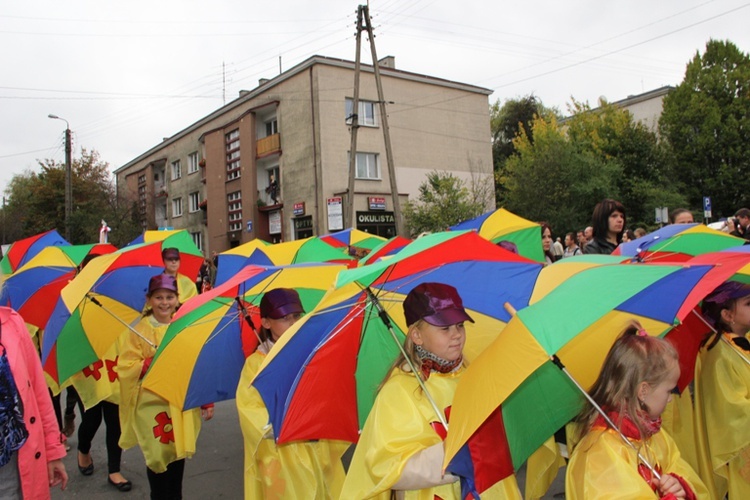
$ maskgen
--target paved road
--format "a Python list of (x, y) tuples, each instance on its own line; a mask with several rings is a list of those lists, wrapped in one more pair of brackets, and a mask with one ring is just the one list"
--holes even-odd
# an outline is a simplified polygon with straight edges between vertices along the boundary
[[(242, 499), (243, 444), (234, 399), (216, 404), (215, 417), (210, 421), (204, 423), (199, 438), (196, 455), (187, 461), (183, 486), (183, 494), (186, 499)], [(149, 497), (149, 490), (144, 459), (138, 447), (124, 451), (121, 466), (123, 475), (134, 483), (133, 489), (127, 493), (119, 492), (107, 483), (106, 450), (104, 442), (104, 424), (102, 424), (94, 440), (91, 451), (95, 465), (93, 476), (82, 476), (77, 469), (76, 433), (70, 439), (71, 449), (64, 460), (70, 479), (67, 491), (53, 490), (52, 495), (53, 500), (76, 498), (110, 500), (145, 499)], [(554, 494), (564, 492), (564, 474), (561, 470), (546, 499), (563, 498)], [(524, 469), (517, 475), (521, 486), (524, 478)]]

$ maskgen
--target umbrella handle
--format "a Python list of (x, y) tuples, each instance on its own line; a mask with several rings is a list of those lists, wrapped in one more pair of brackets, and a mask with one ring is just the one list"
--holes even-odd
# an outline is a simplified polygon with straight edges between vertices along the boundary
[(155, 349), (159, 348), (156, 344), (152, 342), (135, 329), (129, 324), (124, 321), (116, 315), (94, 297), (87, 293), (85, 297), (93, 303), (101, 308), (119, 322), (139, 337), (145, 342)]
[(243, 317), (253, 332), (255, 336), (259, 343), (259, 345), (263, 343), (259, 333), (250, 315), (245, 307), (242, 303), (239, 296), (236, 296), (235, 299), (238, 305), (238, 307), (243, 316)]
[[(746, 364), (750, 365), (750, 360), (741, 352), (723, 335), (719, 338), (726, 343), (731, 347), (732, 351), (736, 353)], [(706, 326), (710, 328), (713, 334), (718, 334), (718, 331), (699, 313), (694, 309), (690, 311), (697, 316)]]
[(569, 372), (556, 355), (552, 355), (550, 359), (572, 382), (586, 398), (614, 431), (616, 431), (625, 444), (626, 444), (635, 451), (636, 451), (638, 459), (645, 465), (659, 481), (662, 477), (640, 452), (636, 446), (625, 436), (617, 426), (587, 392)]
[(398, 347), (401, 353), (404, 357), (407, 363), (414, 374), (417, 381), (441, 424), (442, 424), (446, 432), (448, 431), (448, 424), (442, 412), (438, 407), (434, 399), (426, 387), (425, 383), (410, 357), (406, 352), (402, 344), (393, 330), (392, 323), (387, 313), (380, 302), (369, 287), (364, 287), (364, 290), (371, 302), (378, 311), (378, 315), (385, 325)]

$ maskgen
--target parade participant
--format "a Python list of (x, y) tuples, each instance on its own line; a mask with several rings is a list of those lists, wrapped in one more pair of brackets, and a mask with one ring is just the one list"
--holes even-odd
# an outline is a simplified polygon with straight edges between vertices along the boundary
[(60, 485), (64, 491), (68, 478), (62, 459), (66, 453), (49, 394), (39, 357), (22, 318), (10, 308), (0, 306), (0, 434), (2, 441), (0, 448), (0, 498), (50, 499), (50, 487)]
[[(407, 498), (439, 498), (446, 500), (461, 498), (461, 488), (457, 477), (450, 474), (443, 474), (444, 444), (438, 429), (442, 427), (433, 407), (421, 388), (416, 377), (421, 377), (429, 394), (443, 413), (451, 406), (457, 383), (464, 370), (463, 348), (466, 340), (465, 321), (474, 321), (465, 310), (461, 299), (455, 287), (440, 283), (422, 283), (410, 291), (403, 304), (406, 323), (408, 327), (404, 348), (419, 373), (413, 373), (404, 356), (399, 357), (382, 385), (360, 436), (345, 482), (341, 498)], [(514, 475), (496, 484), (488, 498), (521, 498)]]
[(257, 390), (250, 385), (269, 351), (278, 340), (305, 313), (298, 294), (294, 289), (278, 288), (264, 293), (260, 303), (261, 328), (260, 333), (260, 343), (256, 351), (248, 357), (242, 372), (236, 395), (236, 400), (244, 441), (245, 455), (244, 486), (246, 499), (282, 498), (338, 498), (345, 475), (341, 457), (348, 447), (348, 443), (323, 440), (276, 445), (270, 424), (268, 412)]
[(695, 412), (696, 442), (700, 472), (709, 489), (712, 499), (723, 499), (728, 492), (730, 499), (750, 498), (750, 366), (747, 361), (750, 357), (750, 285), (729, 281), (721, 285), (703, 300), (703, 315), (716, 328), (705, 340), (696, 363), (695, 382)]
[(177, 280), (177, 287), (180, 304), (184, 303), (191, 298), (199, 294), (195, 284), (186, 276), (179, 274), (180, 262), (180, 254), (178, 248), (170, 247), (162, 250), (162, 257), (165, 268), (164, 274), (172, 276)]
[(546, 222), (539, 222), (540, 226), (542, 239), (542, 247), (544, 255), (545, 261), (545, 265), (551, 264), (555, 262), (556, 258), (552, 248), (553, 242), (551, 228)]
[[(207, 420), (213, 416), (213, 407), (184, 411), (171, 405), (156, 395), (142, 388), (141, 381), (148, 369), (156, 352), (156, 346), (162, 342), (171, 318), (178, 304), (177, 282), (173, 276), (162, 274), (151, 277), (148, 287), (146, 310), (143, 317), (134, 328), (140, 335), (126, 329), (118, 340), (119, 355), (117, 365), (120, 384), (120, 413), (121, 430), (120, 445), (123, 450), (139, 444), (145, 458), (152, 499), (178, 499), (182, 497), (182, 482), (184, 470), (184, 459), (194, 453), (196, 440), (200, 427), (200, 416)], [(193, 283), (190, 288), (195, 291)]]
[(583, 249), (583, 254), (611, 254), (621, 242), (626, 223), (625, 207), (619, 202), (611, 199), (606, 199), (595, 206), (592, 217), (593, 229), (593, 237)]
[[(663, 499), (689, 499), (704, 498), (706, 490), (699, 477), (682, 458), (674, 441), (661, 427), (661, 415), (669, 400), (679, 378), (680, 371), (677, 352), (671, 344), (665, 340), (647, 335), (640, 325), (634, 322), (617, 339), (607, 355), (600, 373), (590, 392), (591, 396), (632, 445), (626, 444), (616, 430), (612, 428), (594, 406), (588, 402), (577, 418), (581, 439), (573, 450), (566, 474), (566, 496), (569, 500), (604, 498), (653, 498), (654, 494)], [(639, 457), (638, 452), (660, 474), (658, 479)]]

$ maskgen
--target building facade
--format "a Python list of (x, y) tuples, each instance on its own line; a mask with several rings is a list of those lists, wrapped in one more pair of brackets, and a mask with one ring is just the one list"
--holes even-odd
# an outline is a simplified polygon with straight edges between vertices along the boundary
[[(202, 250), (220, 252), (256, 238), (277, 242), (324, 234), (351, 227), (388, 237), (395, 235), (396, 228), (376, 84), (372, 66), (363, 65), (360, 79), (357, 145), (352, 214), (348, 213), (349, 156), (353, 107), (354, 62), (315, 55), (273, 79), (261, 81), (259, 86), (162, 142), (115, 171), (119, 194), (136, 203), (144, 230), (166, 226), (188, 230)], [(379, 64), (385, 100), (400, 204), (415, 197), (427, 174), (434, 171), (447, 171), (467, 182), (493, 183), (488, 100), (492, 90), (395, 69), (394, 58), (386, 57)], [(488, 200), (487, 210), (494, 208), (494, 200)]]

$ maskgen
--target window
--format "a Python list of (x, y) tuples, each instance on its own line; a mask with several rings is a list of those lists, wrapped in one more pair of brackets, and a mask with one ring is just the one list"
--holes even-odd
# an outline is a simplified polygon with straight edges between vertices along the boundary
[(176, 160), (171, 163), (171, 178), (172, 180), (176, 180), (181, 178), (181, 164), (180, 160)]
[(356, 179), (364, 179), (379, 180), (380, 178), (379, 159), (377, 154), (373, 153), (357, 153), (356, 160)]
[(227, 180), (232, 180), (240, 177), (240, 143), (239, 130), (236, 129), (225, 135), (226, 153), (226, 162)]
[(227, 197), (228, 207), (227, 205), (228, 212), (229, 230), (232, 231), (242, 230), (242, 209), (241, 192), (239, 191), (228, 193)]
[(188, 155), (188, 175), (193, 173), (198, 172), (199, 168), (198, 152), (194, 152)]
[(189, 194), (189, 212), (193, 213), (199, 211), (200, 207), (199, 192), (196, 191)]
[(278, 124), (277, 119), (273, 119), (265, 123), (266, 129), (266, 136), (270, 136), (278, 133)]
[(193, 241), (199, 250), (203, 251), (202, 238), (202, 233), (200, 232), (192, 232), (194, 233), (190, 233)]
[(172, 217), (177, 217), (182, 216), (183, 212), (182, 204), (182, 200), (180, 196), (179, 198), (174, 198), (172, 201)]
[[(376, 127), (377, 125), (375, 117), (375, 102), (371, 101), (367, 101), (359, 100), (359, 106), (358, 121), (359, 125)], [(347, 97), (346, 102), (346, 111), (345, 115), (347, 124), (351, 124), (352, 122), (353, 99)]]

